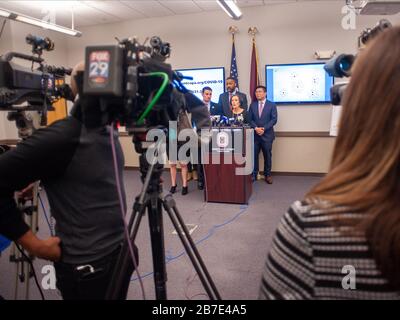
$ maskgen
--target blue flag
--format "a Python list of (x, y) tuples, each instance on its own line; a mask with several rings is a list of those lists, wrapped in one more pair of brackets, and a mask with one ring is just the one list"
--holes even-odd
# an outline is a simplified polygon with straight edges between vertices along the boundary
[(239, 88), (238, 77), (238, 70), (236, 61), (236, 57), (235, 42), (234, 35), (232, 35), (232, 51), (231, 58), (230, 77), (236, 80), (237, 88)]

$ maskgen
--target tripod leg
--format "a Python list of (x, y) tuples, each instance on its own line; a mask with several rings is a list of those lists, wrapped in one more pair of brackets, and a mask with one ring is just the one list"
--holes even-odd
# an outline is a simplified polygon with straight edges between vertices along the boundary
[[(126, 292), (128, 288), (125, 288), (124, 277), (127, 273), (133, 271), (133, 264), (131, 254), (130, 256), (129, 246), (125, 240), (124, 243), (119, 254), (117, 262), (115, 265), (112, 277), (106, 295), (105, 300), (117, 300), (122, 299), (121, 292)], [(132, 246), (134, 246), (134, 242), (140, 225), (143, 214), (143, 208), (140, 213), (138, 210), (133, 211), (129, 224), (128, 230), (132, 230), (131, 229), (133, 225), (133, 230), (130, 235), (130, 239)], [(138, 261), (137, 257), (136, 255), (136, 261)]]
[[(182, 218), (179, 213), (174, 200), (170, 194), (165, 197), (163, 203), (164, 207), (168, 214), (189, 257), (208, 295), (211, 300), (221, 300), (219, 293), (204, 263), (199, 253), (193, 240), (190, 235), (188, 230)], [(182, 236), (181, 230), (185, 233)]]
[[(18, 295), (19, 277), (19, 271), (20, 267), (19, 262), (18, 263), (17, 260), (14, 262), (16, 263), (15, 268), (16, 273), (15, 278), (15, 287), (14, 296), (14, 300), (16, 300), (18, 299)], [(18, 259), (17, 255), (16, 250), (15, 244), (13, 242), (12, 248), (12, 252), (11, 256), (15, 259)]]
[(165, 254), (163, 232), (163, 228), (162, 209), (161, 205), (162, 199), (158, 198), (152, 198), (148, 206), (148, 210), (149, 222), (151, 238), (152, 252), (153, 262), (154, 276), (156, 299), (159, 300), (167, 300), (167, 294), (166, 285), (167, 277), (165, 261)]

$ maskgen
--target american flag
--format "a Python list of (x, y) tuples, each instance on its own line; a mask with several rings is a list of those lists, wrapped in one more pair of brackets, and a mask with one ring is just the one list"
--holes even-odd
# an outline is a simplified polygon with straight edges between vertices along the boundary
[(239, 88), (238, 77), (238, 70), (237, 68), (236, 57), (235, 42), (234, 35), (232, 35), (232, 51), (231, 58), (230, 77), (234, 79), (236, 79), (235, 80), (237, 87), (238, 88)]

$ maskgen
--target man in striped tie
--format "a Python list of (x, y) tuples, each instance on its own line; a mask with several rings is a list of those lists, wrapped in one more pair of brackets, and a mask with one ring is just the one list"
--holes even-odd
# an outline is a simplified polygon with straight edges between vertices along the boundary
[(254, 159), (253, 182), (257, 179), (259, 168), (259, 154), (262, 150), (264, 158), (264, 172), (265, 182), (269, 184), (274, 183), (271, 175), (272, 159), (272, 145), (275, 138), (274, 130), (273, 128), (277, 122), (277, 109), (274, 103), (266, 99), (266, 86), (257, 86), (255, 92), (257, 100), (250, 105), (249, 112), (250, 125), (254, 130)]

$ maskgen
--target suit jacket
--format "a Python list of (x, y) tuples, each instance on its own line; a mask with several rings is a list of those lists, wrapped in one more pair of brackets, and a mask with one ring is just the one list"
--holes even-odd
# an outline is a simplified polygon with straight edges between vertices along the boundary
[(259, 136), (256, 132), (255, 134), (255, 139), (261, 139), (265, 142), (272, 142), (275, 138), (274, 130), (273, 128), (277, 121), (277, 111), (276, 104), (266, 99), (261, 117), (259, 117), (259, 113), (258, 106), (259, 105), (258, 101), (254, 102), (250, 105), (249, 112), (250, 127), (254, 128), (259, 127), (264, 127), (265, 130), (263, 135)]
[[(229, 92), (225, 92), (220, 95), (218, 104), (219, 108), (223, 115), (227, 116), (228, 118), (232, 118), (233, 116), (230, 105), (229, 96)], [(246, 110), (248, 109), (247, 97), (245, 93), (238, 92), (235, 94), (239, 96), (242, 103), (241, 107)]]
[(211, 101), (210, 102), (210, 111), (209, 109), (210, 115), (221, 115), (222, 113), (220, 109), (218, 104)]

